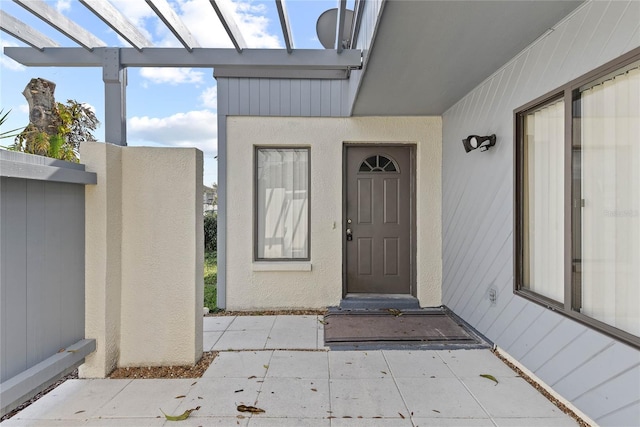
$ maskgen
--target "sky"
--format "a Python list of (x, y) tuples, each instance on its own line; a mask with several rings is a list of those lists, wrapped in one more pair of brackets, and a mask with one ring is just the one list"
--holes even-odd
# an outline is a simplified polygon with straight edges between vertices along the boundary
[[(127, 123), (127, 143), (131, 146), (196, 147), (204, 152), (204, 185), (210, 185), (217, 182), (217, 89), (212, 68), (129, 68), (126, 97)], [(10, 112), (8, 121), (2, 126), (4, 131), (28, 125), (28, 104), (21, 92), (32, 78), (43, 78), (56, 83), (55, 100), (64, 104), (69, 98), (91, 106), (100, 122), (104, 122), (104, 88), (101, 68), (24, 67), (0, 52), (0, 108)], [(227, 0), (232, 3), (236, 21), (249, 48), (284, 48), (284, 41), (274, 0)], [(208, 0), (169, 0), (170, 4), (186, 25), (202, 47), (221, 48), (234, 48)], [(326, 10), (337, 7), (337, 0), (288, 0), (286, 4), (295, 48), (322, 49), (315, 32), (317, 18)], [(144, 0), (111, 0), (112, 4), (142, 31), (155, 47), (183, 47), (158, 18)], [(110, 46), (131, 47), (126, 42), (77, 0), (45, 0), (48, 4), (90, 32)], [(79, 47), (76, 43), (51, 27), (11, 0), (0, 0), (0, 9), (27, 24), (64, 47)], [(28, 46), (6, 33), (0, 32), (0, 46)], [(104, 129), (102, 125), (94, 133), (98, 141), (104, 141)], [(8, 139), (0, 140), (0, 145), (6, 146), (13, 142)], [(347, 6), (352, 9), (353, 0)]]

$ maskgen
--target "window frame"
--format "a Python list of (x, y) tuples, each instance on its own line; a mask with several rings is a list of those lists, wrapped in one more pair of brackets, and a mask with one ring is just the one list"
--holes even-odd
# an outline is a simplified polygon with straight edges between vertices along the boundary
[[(517, 295), (574, 320), (616, 339), (624, 342), (636, 348), (640, 348), (640, 337), (576, 311), (582, 284), (574, 283), (573, 267), (574, 253), (573, 234), (572, 201), (575, 197), (572, 178), (573, 166), (572, 160), (574, 141), (574, 103), (577, 91), (582, 87), (635, 62), (640, 60), (640, 48), (635, 48), (629, 52), (561, 86), (515, 109), (513, 113), (514, 145), (513, 159), (514, 163), (514, 276), (513, 292)], [(560, 98), (564, 98), (564, 180), (563, 184), (564, 194), (564, 299), (561, 303), (524, 288), (524, 184), (524, 120), (527, 113), (545, 104)]]
[[(279, 145), (275, 146), (267, 145), (255, 145), (253, 152), (253, 246), (253, 262), (298, 263), (309, 263), (311, 260), (311, 183), (311, 147), (300, 145)], [(258, 255), (258, 237), (259, 233), (258, 202), (258, 152), (265, 149), (270, 150), (306, 150), (308, 158), (307, 165), (308, 169), (307, 176), (307, 201), (308, 205), (307, 210), (307, 257), (303, 258), (260, 258)]]

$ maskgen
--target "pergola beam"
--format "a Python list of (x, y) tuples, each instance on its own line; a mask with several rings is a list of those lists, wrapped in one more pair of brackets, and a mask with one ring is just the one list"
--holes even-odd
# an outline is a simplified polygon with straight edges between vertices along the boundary
[(146, 2), (186, 49), (190, 52), (195, 48), (199, 48), (200, 46), (198, 42), (191, 33), (188, 28), (171, 7), (166, 0), (146, 0)]
[(364, 12), (363, 14), (365, 4), (365, 0), (356, 0), (354, 11), (354, 21), (352, 30), (351, 39), (349, 45), (350, 48), (354, 48), (357, 44), (360, 29), (363, 16)]
[[(345, 50), (340, 54), (332, 50), (298, 49), (289, 54), (286, 50), (264, 49), (251, 49), (239, 54), (232, 49), (216, 48), (199, 48), (189, 52), (180, 48), (146, 48), (141, 51), (131, 48), (118, 48), (120, 65), (124, 67), (188, 67), (205, 68), (228, 67), (246, 67), (272, 69), (285, 68), (307, 70), (335, 70), (359, 68), (361, 64), (361, 51), (352, 49)], [(26, 66), (91, 67), (103, 67), (103, 48), (89, 52), (80, 48), (45, 48), (41, 51), (25, 47), (4, 47), (5, 55)]]
[(80, 0), (80, 2), (130, 44), (140, 51), (144, 47), (148, 47), (153, 44), (140, 32), (136, 26), (132, 23), (123, 15), (107, 0)]
[(286, 9), (285, 0), (276, 0), (276, 5), (281, 25), (286, 48), (288, 53), (292, 53), (294, 46), (293, 39), (290, 27), (288, 14)]
[(39, 18), (82, 46), (89, 51), (94, 48), (107, 46), (104, 42), (96, 37), (91, 33), (81, 27), (41, 0), (15, 0), (13, 1), (23, 7)]
[(215, 10), (221, 22), (232, 42), (236, 50), (240, 53), (247, 48), (246, 43), (229, 7), (230, 5), (226, 0), (209, 0)]
[(338, 5), (338, 11), (336, 27), (336, 49), (338, 53), (341, 53), (343, 49), (343, 37), (345, 24), (346, 6), (346, 0), (339, 0)]
[(58, 44), (41, 33), (9, 14), (1, 10), (0, 11), (0, 29), (8, 34), (38, 50), (42, 50), (46, 47), (56, 47)]
[(338, 80), (347, 79), (349, 75), (349, 71), (345, 69), (339, 70), (320, 70), (276, 68), (251, 68), (245, 67), (241, 68), (229, 67), (218, 67), (214, 69), (213, 77), (250, 78), (285, 79), (306, 79), (329, 80)]

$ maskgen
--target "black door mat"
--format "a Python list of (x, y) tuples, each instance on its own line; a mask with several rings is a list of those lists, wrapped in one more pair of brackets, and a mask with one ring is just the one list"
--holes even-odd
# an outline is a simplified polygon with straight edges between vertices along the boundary
[(466, 325), (460, 319), (443, 309), (422, 309), (414, 310), (378, 309), (376, 310), (330, 310), (324, 318), (324, 337), (325, 345), (333, 349), (409, 349), (417, 347), (423, 349), (489, 348), (492, 346), (481, 336)]

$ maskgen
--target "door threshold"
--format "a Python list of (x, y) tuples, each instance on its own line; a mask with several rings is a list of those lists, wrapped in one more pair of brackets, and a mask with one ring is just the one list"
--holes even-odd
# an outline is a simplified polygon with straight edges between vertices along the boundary
[(338, 309), (347, 310), (361, 310), (384, 309), (396, 309), (400, 310), (407, 309), (420, 309), (419, 301), (415, 296), (404, 294), (347, 294), (341, 301)]

